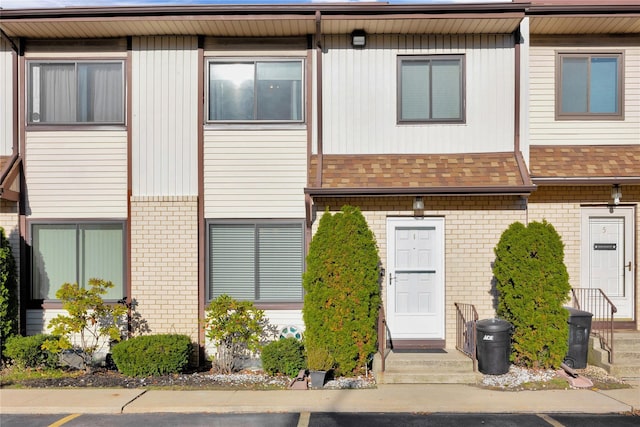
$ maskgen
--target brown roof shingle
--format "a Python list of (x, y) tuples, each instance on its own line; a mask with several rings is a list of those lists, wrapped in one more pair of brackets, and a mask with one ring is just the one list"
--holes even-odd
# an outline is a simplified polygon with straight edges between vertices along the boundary
[[(393, 155), (324, 155), (322, 159), (322, 184), (320, 189), (369, 189), (388, 190), (413, 188), (423, 190), (437, 188), (468, 188), (472, 189), (522, 187), (530, 184), (524, 182), (514, 152), (501, 153), (449, 154)], [(318, 156), (312, 156), (309, 171), (309, 181), (312, 188), (318, 189), (316, 181), (318, 162)]]
[(591, 146), (581, 145), (577, 146), (558, 145), (554, 146), (530, 146), (530, 166), (532, 179), (544, 179), (557, 178), (561, 179), (626, 178), (640, 178), (640, 145)]

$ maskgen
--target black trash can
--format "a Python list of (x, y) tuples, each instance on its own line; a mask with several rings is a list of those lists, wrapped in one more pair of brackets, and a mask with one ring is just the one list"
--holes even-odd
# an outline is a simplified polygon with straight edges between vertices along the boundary
[(476, 348), (478, 363), (478, 368), (481, 373), (493, 375), (499, 375), (509, 372), (510, 363), (509, 359), (511, 351), (511, 337), (512, 325), (508, 322), (501, 319), (493, 318), (489, 319), (479, 320), (476, 324)]
[(568, 351), (563, 363), (571, 368), (580, 369), (586, 368), (587, 364), (589, 339), (593, 314), (588, 312), (569, 307), (565, 307), (569, 312), (568, 325), (569, 323)]

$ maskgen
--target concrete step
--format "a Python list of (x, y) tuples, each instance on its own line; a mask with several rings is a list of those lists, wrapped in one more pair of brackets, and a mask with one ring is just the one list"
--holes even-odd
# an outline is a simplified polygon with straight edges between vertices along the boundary
[(640, 378), (640, 331), (616, 331), (614, 334), (614, 364), (609, 363), (609, 353), (601, 348), (600, 342), (598, 338), (591, 337), (589, 346), (588, 363), (592, 365), (601, 367), (614, 376), (625, 379)]
[(475, 384), (482, 378), (481, 374), (473, 371), (473, 361), (456, 350), (449, 350), (441, 352), (389, 352), (385, 359), (385, 371), (381, 373), (381, 358), (378, 353), (374, 358), (374, 373), (378, 382), (384, 384)]

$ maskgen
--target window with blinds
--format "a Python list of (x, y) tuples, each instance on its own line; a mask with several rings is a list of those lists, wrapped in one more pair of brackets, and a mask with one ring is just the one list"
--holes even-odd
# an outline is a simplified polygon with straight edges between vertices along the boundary
[(464, 57), (460, 55), (438, 55), (436, 56), (422, 56), (400, 57), (398, 61), (398, 122), (403, 123), (428, 122), (464, 122)]
[(213, 299), (223, 294), (229, 295), (236, 299), (263, 302), (299, 302), (303, 300), (302, 280), (304, 248), (302, 223), (283, 223), (275, 222), (253, 223), (228, 223), (210, 223), (208, 227), (208, 300)]
[(36, 300), (55, 300), (58, 289), (65, 283), (77, 283), (82, 287), (86, 286), (89, 280), (95, 278), (110, 281), (115, 285), (102, 298), (106, 300), (118, 300), (124, 297), (124, 223), (78, 223), (32, 224), (32, 286), (31, 299)]

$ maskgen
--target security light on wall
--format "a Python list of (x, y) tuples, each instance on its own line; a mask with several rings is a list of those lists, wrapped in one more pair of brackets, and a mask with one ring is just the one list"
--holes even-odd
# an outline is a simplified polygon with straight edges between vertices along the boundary
[(620, 202), (622, 195), (622, 191), (619, 185), (617, 184), (616, 184), (612, 186), (611, 193), (611, 197), (613, 200), (613, 204), (617, 206)]
[(418, 196), (414, 198), (413, 205), (413, 209), (416, 210), (424, 210), (424, 202), (422, 197)]
[(351, 33), (352, 39), (352, 46), (355, 48), (364, 48), (366, 44), (366, 34), (364, 30), (356, 30)]

